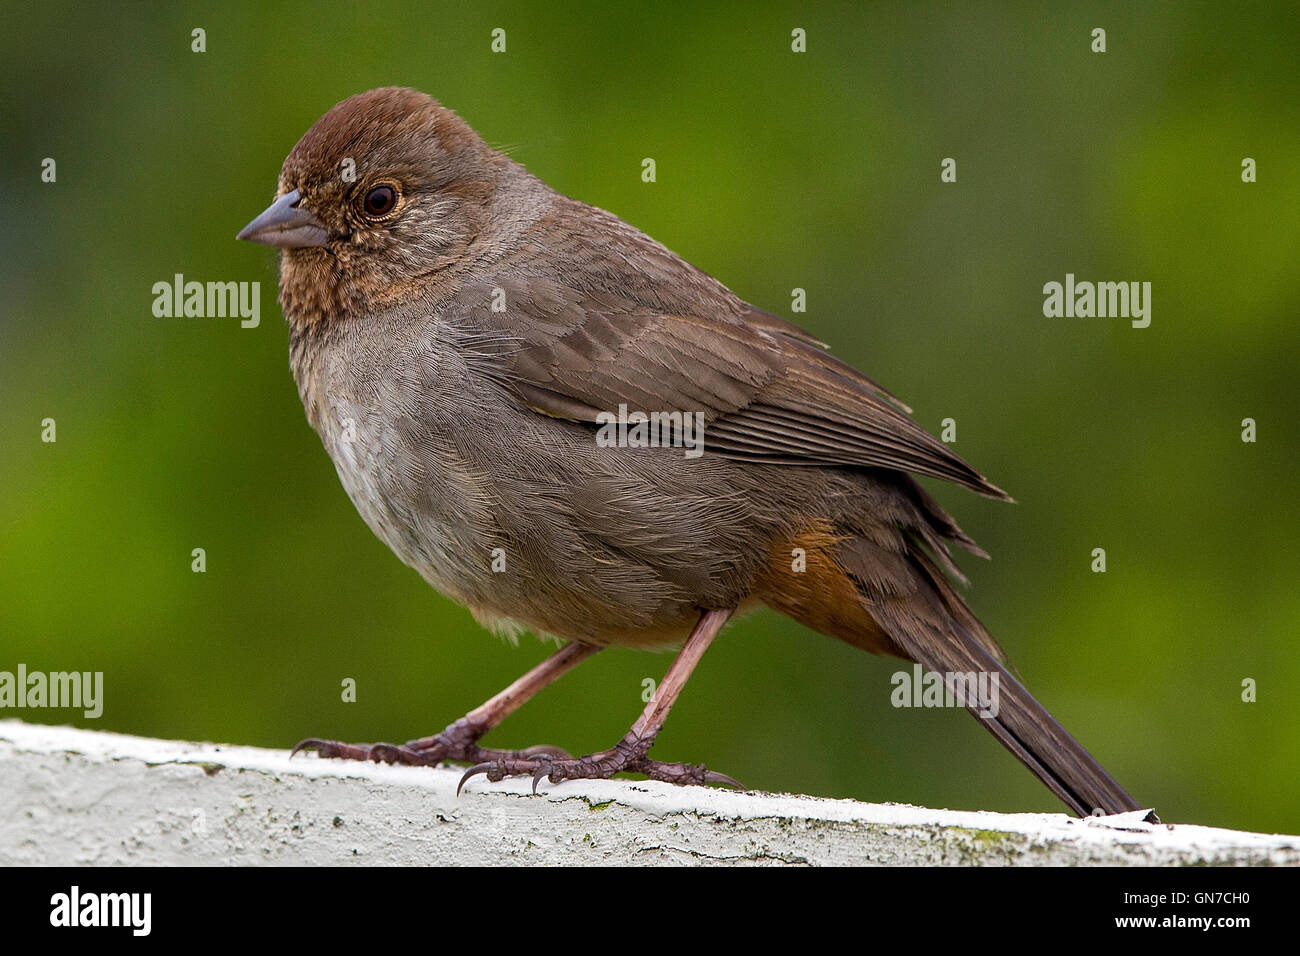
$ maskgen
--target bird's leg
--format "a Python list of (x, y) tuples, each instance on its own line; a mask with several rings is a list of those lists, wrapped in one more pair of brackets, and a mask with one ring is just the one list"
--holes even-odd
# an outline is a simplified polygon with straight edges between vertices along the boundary
[(725, 775), (709, 771), (703, 766), (655, 761), (646, 756), (683, 687), (711, 642), (731, 615), (733, 610), (711, 610), (703, 613), (644, 710), (627, 734), (611, 749), (577, 758), (541, 753), (525, 756), (488, 759), (469, 769), (461, 780), (461, 786), (475, 775), (482, 774), (494, 782), (508, 776), (529, 775), (533, 777), (533, 790), (544, 777), (555, 783), (570, 779), (608, 778), (619, 772), (638, 772), (654, 779), (680, 784), (720, 783), (740, 788), (740, 784)]
[(386, 744), (350, 744), (313, 738), (301, 741), (292, 751), (314, 750), (324, 757), (417, 765), (433, 765), (445, 760), (452, 760), (476, 763), (488, 760), (523, 759), (538, 755), (568, 758), (568, 753), (556, 747), (540, 745), (517, 751), (494, 750), (477, 747), (477, 741), (546, 686), (601, 649), (594, 645), (570, 643), (560, 649), (496, 695), (435, 735), (410, 741), (404, 745)]

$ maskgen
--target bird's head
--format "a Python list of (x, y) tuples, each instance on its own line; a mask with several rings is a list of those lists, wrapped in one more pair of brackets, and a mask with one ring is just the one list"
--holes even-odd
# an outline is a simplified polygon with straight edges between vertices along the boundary
[(281, 304), (290, 323), (308, 323), (328, 316), (366, 314), (409, 295), (411, 285), (458, 262), (482, 228), (493, 191), (508, 160), (488, 147), (458, 116), (427, 95), (410, 89), (387, 87), (356, 95), (334, 106), (305, 133), (284, 161), (274, 202), (237, 234), (239, 238), (281, 248)]

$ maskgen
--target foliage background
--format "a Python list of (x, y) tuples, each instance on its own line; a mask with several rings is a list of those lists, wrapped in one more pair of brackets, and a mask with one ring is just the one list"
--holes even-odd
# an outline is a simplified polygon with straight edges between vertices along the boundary
[[(995, 559), (969, 562), (972, 602), (1035, 693), (1136, 794), (1173, 820), (1266, 830), (1300, 831), (1296, 359), (1300, 232), (1300, 28), (1294, 4), (713, 4), (342, 3), (91, 5), (49, 2), (12, 8), (0, 44), (5, 229), (0, 230), (0, 669), (104, 670), (107, 708), (98, 722), (55, 710), (20, 716), (140, 734), (286, 747), (305, 734), (397, 741), (437, 730), (542, 658), (543, 645), (500, 643), (396, 560), (359, 520), (301, 410), (287, 367), (273, 253), (232, 237), (271, 198), (280, 162), (304, 130), (335, 101), (370, 87), (403, 83), (431, 92), (553, 187), (623, 216), (764, 307), (788, 316), (792, 287), (808, 289), (809, 312), (794, 318), (910, 403), (926, 428), (955, 417), (959, 452), (1019, 500), (1006, 506), (945, 486), (936, 492)], [(764, 611), (732, 627), (705, 659), (656, 748), (662, 758), (704, 761), (758, 788), (967, 808), (1059, 810), (1055, 800), (965, 714), (890, 707), (892, 662), (872, 658)], [(616, 649), (584, 665), (488, 738), (507, 746), (551, 741), (579, 753), (609, 746), (639, 711), (642, 678), (660, 676), (669, 658)], [(1115, 319), (1044, 319), (1041, 286), (1069, 271), (1083, 279), (1152, 281), (1153, 324), (1143, 331)], [(262, 282), (262, 326), (242, 331), (235, 320), (153, 318), (151, 285), (180, 271), (189, 279)], [(957, 158), (958, 183), (940, 183), (940, 159)], [(489, 53), (489, 31), (507, 29), (508, 53)], [(357, 678), (359, 702), (340, 702), (340, 679)], [(1242, 157), (1258, 160), (1259, 183), (1240, 182)], [(57, 158), (57, 185), (38, 180), (44, 156)], [(1107, 548), (1108, 573), (1090, 573), (1092, 548)], [(1242, 418), (1258, 420), (1259, 443), (1240, 441)], [(38, 440), (44, 417), (58, 420), (57, 444)], [(794, 26), (807, 29), (808, 53), (789, 51)], [(1107, 29), (1108, 52), (1089, 52), (1094, 26)], [(193, 547), (206, 548), (208, 572), (190, 573)], [(657, 159), (658, 182), (640, 181), (644, 156)], [(207, 30), (207, 53), (190, 52), (194, 26)], [(1241, 702), (1242, 679), (1258, 681), (1258, 702)]]

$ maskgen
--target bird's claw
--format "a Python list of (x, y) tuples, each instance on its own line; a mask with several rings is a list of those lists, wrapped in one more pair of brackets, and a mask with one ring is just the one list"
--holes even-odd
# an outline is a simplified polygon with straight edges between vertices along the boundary
[(644, 756), (649, 744), (639, 741), (625, 739), (613, 749), (576, 758), (554, 748), (529, 748), (532, 754), (522, 751), (515, 756), (481, 762), (468, 769), (457, 786), (457, 796), (469, 780), (478, 775), (484, 775), (489, 781), (497, 782), (508, 777), (531, 776), (532, 792), (536, 795), (540, 783), (545, 779), (557, 784), (567, 780), (590, 779), (608, 779), (621, 772), (642, 773), (649, 778), (680, 785), (722, 785), (744, 791), (744, 786), (728, 775), (709, 770), (702, 765), (656, 761)]
[(413, 766), (433, 766), (445, 761), (490, 762), (499, 760), (538, 759), (545, 757), (571, 759), (571, 755), (564, 749), (550, 745), (535, 745), (518, 751), (479, 748), (476, 734), (463, 732), (456, 724), (446, 731), (431, 737), (410, 741), (402, 745), (388, 743), (364, 744), (350, 744), (319, 738), (308, 738), (298, 743), (291, 753), (291, 757), (302, 751), (314, 751), (321, 757)]
[(369, 748), (368, 756), (370, 760), (377, 763), (398, 764), (413, 766), (422, 766), (435, 765), (443, 759), (444, 754), (435, 748), (419, 752), (408, 745), (397, 745), (386, 743), (378, 743)]
[(301, 752), (315, 751), (320, 758), (330, 758), (360, 760), (370, 759), (371, 746), (363, 744), (347, 744), (337, 741), (326, 740), (319, 738), (306, 738), (298, 743), (289, 754), (291, 758)]
[(705, 771), (704, 784), (716, 784), (726, 786), (740, 791), (744, 791), (748, 789), (738, 781), (728, 775), (714, 771)]
[(507, 777), (531, 776), (534, 795), (544, 778), (555, 784), (568, 780), (589, 779), (608, 779), (621, 772), (641, 773), (652, 779), (679, 785), (722, 785), (744, 791), (744, 786), (729, 776), (697, 765), (656, 761), (645, 756), (650, 742), (627, 737), (610, 750), (575, 758), (562, 748), (549, 745), (536, 745), (517, 751), (483, 749), (471, 742), (441, 734), (402, 745), (388, 743), (350, 744), (318, 738), (307, 738), (297, 744), (290, 757), (302, 751), (315, 751), (320, 757), (414, 766), (431, 766), (447, 760), (476, 760), (461, 777), (456, 790), (458, 796), (467, 782), (477, 775), (484, 775), (490, 782), (499, 782)]
[(466, 782), (478, 774), (486, 774), (489, 781), (497, 782), (504, 778), (505, 774), (498, 765), (500, 761), (486, 761), (470, 767), (462, 776), (457, 786), (456, 795), (459, 796)]

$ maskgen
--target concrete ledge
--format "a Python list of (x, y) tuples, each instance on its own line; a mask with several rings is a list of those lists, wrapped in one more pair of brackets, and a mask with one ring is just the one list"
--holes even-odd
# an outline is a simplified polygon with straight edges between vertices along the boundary
[(573, 864), (1206, 865), (1300, 864), (1300, 837), (1257, 834), (1186, 825), (1149, 825), (1136, 814), (1082, 821), (1060, 814), (1010, 814), (952, 811), (787, 795), (750, 793), (619, 780), (543, 784), (541, 796), (532, 797), (526, 780), (491, 784), (480, 778), (455, 796), (460, 771), (324, 761), (310, 755), (289, 759), (286, 751), (158, 740), (0, 720), (0, 865), (436, 864)]

